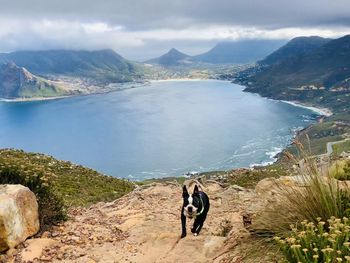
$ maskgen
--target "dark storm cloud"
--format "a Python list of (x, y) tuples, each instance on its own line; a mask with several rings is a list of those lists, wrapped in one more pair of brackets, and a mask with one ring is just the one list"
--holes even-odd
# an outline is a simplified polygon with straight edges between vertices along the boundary
[(0, 0), (0, 12), (1, 16), (24, 17), (31, 17), (51, 19), (65, 19), (83, 21), (102, 21), (114, 25), (122, 25), (131, 30), (141, 30), (159, 28), (183, 28), (189, 25), (232, 25), (253, 26), (261, 28), (271, 28), (317, 26), (330, 24), (350, 26), (350, 15), (349, 0), (296, 0), (292, 1), (274, 0), (174, 0), (99, 0), (38, 0), (6, 1)]

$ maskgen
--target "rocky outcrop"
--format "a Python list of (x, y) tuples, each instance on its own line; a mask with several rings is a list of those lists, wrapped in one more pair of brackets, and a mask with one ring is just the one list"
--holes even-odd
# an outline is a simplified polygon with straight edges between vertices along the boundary
[(63, 95), (68, 95), (67, 91), (62, 88), (58, 86), (54, 83), (41, 77), (38, 77), (32, 74), (26, 69), (18, 66), (12, 62), (4, 64), (0, 64), (0, 98), (9, 99), (23, 98), (42, 97), (49, 97)]
[(39, 231), (39, 223), (38, 204), (35, 195), (28, 188), (21, 185), (0, 185), (0, 252), (15, 247), (22, 242)]

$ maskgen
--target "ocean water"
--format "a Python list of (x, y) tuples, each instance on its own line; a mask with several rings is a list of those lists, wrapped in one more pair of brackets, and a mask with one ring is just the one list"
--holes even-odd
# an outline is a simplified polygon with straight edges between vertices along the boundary
[(274, 156), (289, 144), (295, 131), (304, 127), (315, 121), (317, 115), (311, 110), (281, 102), (267, 99), (254, 94), (242, 92), (244, 87), (223, 81), (204, 80), (200, 81), (159, 81), (143, 87), (104, 94), (45, 101), (8, 103), (0, 101), (0, 148), (18, 148), (27, 151), (46, 153), (62, 160), (67, 160), (90, 167), (106, 174), (136, 180), (169, 176), (179, 176), (189, 171), (223, 170), (240, 167), (248, 167), (253, 164), (265, 164), (274, 160)]

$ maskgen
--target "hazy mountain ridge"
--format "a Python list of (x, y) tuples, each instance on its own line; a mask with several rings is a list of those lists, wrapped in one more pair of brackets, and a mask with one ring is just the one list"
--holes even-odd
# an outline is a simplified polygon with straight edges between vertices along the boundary
[(178, 66), (196, 66), (202, 64), (202, 65), (233, 64), (243, 64), (255, 62), (263, 58), (275, 50), (283, 45), (286, 42), (282, 40), (246, 40), (242, 41), (230, 41), (220, 42), (207, 52), (198, 55), (192, 56), (183, 53), (173, 48), (163, 55), (159, 57), (148, 60), (145, 63), (160, 65), (167, 67)]
[(207, 52), (196, 56), (194, 56), (194, 60), (207, 63), (219, 64), (232, 63), (242, 64), (255, 62), (263, 58), (283, 45), (286, 42), (282, 40), (246, 40), (242, 41), (232, 41), (220, 42)]
[(53, 84), (48, 81), (34, 75), (24, 68), (18, 66), (12, 62), (0, 65), (0, 97), (7, 99), (23, 98), (44, 97), (51, 97), (56, 96), (69, 95), (70, 93), (57, 85)]
[(0, 54), (0, 62), (13, 62), (20, 66), (25, 68), (37, 75), (45, 76), (50, 75), (65, 75), (73, 77), (80, 77), (91, 78), (101, 82), (126, 82), (138, 78), (142, 75), (142, 66), (127, 60), (112, 50), (87, 51), (83, 50), (78, 51), (72, 50), (49, 50), (47, 51), (20, 51), (4, 54), (6, 53)]

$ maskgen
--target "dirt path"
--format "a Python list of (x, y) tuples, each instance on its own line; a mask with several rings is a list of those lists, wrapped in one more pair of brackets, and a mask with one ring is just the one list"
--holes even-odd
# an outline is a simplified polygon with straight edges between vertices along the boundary
[[(71, 212), (72, 218), (63, 225), (43, 234), (42, 238), (32, 239), (25, 243), (26, 248), (17, 255), (17, 260), (22, 262), (32, 261), (34, 256), (41, 259), (34, 262), (119, 262), (159, 262), (163, 263), (172, 262), (190, 262), (194, 263), (215, 262), (241, 262), (238, 255), (235, 260), (230, 254), (230, 261), (226, 261), (230, 248), (235, 247), (241, 238), (248, 235), (243, 226), (242, 216), (244, 200), (250, 200), (251, 192), (233, 187), (224, 188), (215, 182), (207, 182), (204, 187), (210, 198), (211, 206), (207, 220), (200, 235), (195, 238), (190, 232), (188, 223), (188, 235), (183, 239), (179, 238), (181, 230), (180, 215), (182, 200), (182, 190), (179, 184), (155, 184), (145, 188), (141, 188), (113, 202), (97, 204), (87, 209), (76, 209)], [(49, 244), (46, 248), (44, 244)]]

